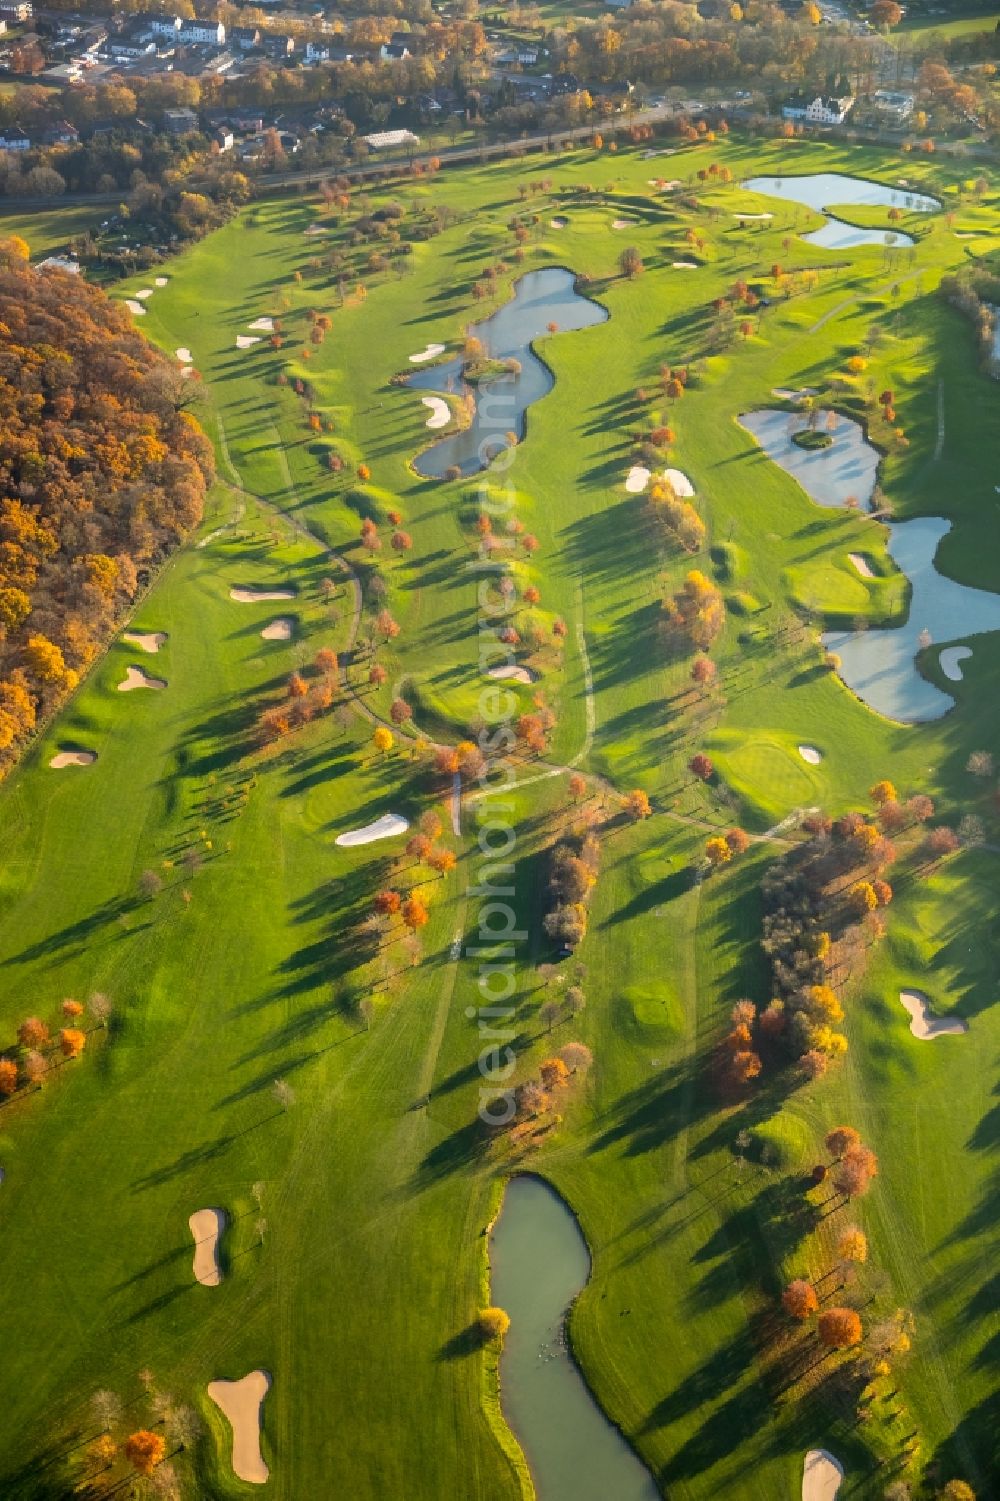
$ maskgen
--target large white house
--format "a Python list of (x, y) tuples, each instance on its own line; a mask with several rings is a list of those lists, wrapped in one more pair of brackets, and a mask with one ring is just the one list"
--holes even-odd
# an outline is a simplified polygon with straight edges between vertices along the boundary
[(854, 96), (828, 97), (820, 95), (809, 101), (802, 99), (791, 101), (783, 107), (782, 114), (785, 119), (818, 124), (839, 125), (844, 123), (855, 102)]

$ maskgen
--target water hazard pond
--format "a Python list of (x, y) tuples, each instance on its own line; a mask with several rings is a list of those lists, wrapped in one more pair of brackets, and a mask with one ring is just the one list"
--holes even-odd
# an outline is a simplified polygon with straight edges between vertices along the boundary
[(493, 360), (517, 359), (521, 367), (520, 374), (482, 382), (473, 388), (463, 381), (463, 357), (414, 372), (407, 381), (411, 388), (450, 394), (474, 393), (477, 405), (470, 427), (445, 437), (418, 455), (413, 464), (418, 473), (429, 478), (442, 478), (449, 469), (457, 468), (464, 477), (484, 469), (491, 458), (507, 446), (506, 434), (513, 431), (519, 440), (524, 437), (526, 409), (552, 389), (555, 377), (531, 347), (533, 341), (549, 332), (549, 324), (555, 324), (559, 332), (578, 330), (607, 321), (608, 311), (576, 290), (574, 273), (560, 266), (529, 272), (514, 283), (514, 297), (483, 322), (471, 326), (469, 334), (481, 342), (486, 357)]
[(595, 1402), (568, 1348), (564, 1327), (567, 1308), (589, 1280), (590, 1256), (575, 1217), (560, 1196), (542, 1179), (520, 1174), (510, 1181), (490, 1242), (492, 1302), (507, 1311), (511, 1321), (500, 1360), (501, 1401), (504, 1415), (528, 1460), (539, 1501), (658, 1501), (661, 1494), (649, 1471)]
[(824, 214), (828, 220), (820, 229), (802, 236), (807, 243), (831, 249), (845, 249), (863, 245), (884, 245), (887, 233), (892, 233), (892, 243), (897, 246), (911, 246), (915, 243), (910, 236), (893, 229), (860, 229), (830, 215), (828, 206), (852, 206), (896, 208), (906, 212), (933, 212), (942, 206), (936, 198), (907, 189), (839, 173), (823, 173), (783, 178), (770, 176), (749, 179), (742, 185), (749, 191), (802, 205)]
[[(888, 551), (912, 587), (906, 624), (857, 632), (826, 632), (823, 642), (841, 658), (840, 677), (862, 701), (885, 716), (904, 723), (916, 723), (941, 717), (953, 707), (953, 699), (919, 673), (916, 660), (925, 630), (936, 645), (1000, 629), (1000, 595), (964, 585), (939, 572), (935, 560), (939, 544), (952, 526), (949, 520), (931, 516), (886, 525), (889, 534)], [(782, 410), (764, 409), (741, 415), (740, 423), (751, 432), (764, 452), (797, 480), (814, 501), (826, 507), (842, 505), (851, 495), (864, 505), (870, 500), (877, 476), (878, 457), (859, 424), (838, 414), (831, 447), (807, 452), (792, 441), (792, 432), (803, 429), (802, 419)]]

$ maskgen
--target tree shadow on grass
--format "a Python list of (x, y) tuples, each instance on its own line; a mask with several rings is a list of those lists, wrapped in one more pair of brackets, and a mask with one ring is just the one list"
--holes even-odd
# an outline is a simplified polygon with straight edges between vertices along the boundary
[(449, 1338), (437, 1351), (436, 1360), (440, 1362), (463, 1359), (482, 1350), (485, 1342), (478, 1321), (473, 1321), (468, 1326)]
[(668, 1066), (652, 1079), (626, 1095), (606, 1115), (607, 1122), (587, 1147), (588, 1154), (595, 1154), (616, 1146), (623, 1147), (626, 1156), (638, 1156), (661, 1147), (687, 1129), (694, 1127), (718, 1109), (718, 1102), (708, 1087), (704, 1061), (686, 1060)]
[(478, 1118), (474, 1118), (431, 1148), (419, 1165), (413, 1177), (411, 1186), (419, 1190), (425, 1189), (455, 1173), (480, 1161), (495, 1134)]
[(140, 905), (140, 899), (134, 896), (123, 896), (114, 898), (102, 903), (86, 916), (16, 953), (2, 960), (5, 967), (26, 962), (57, 953), (76, 944), (83, 944), (85, 940), (92, 940), (98, 930), (125, 917)]

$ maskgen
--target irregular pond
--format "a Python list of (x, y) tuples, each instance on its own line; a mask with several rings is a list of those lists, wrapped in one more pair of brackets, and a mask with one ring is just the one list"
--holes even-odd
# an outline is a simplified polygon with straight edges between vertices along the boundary
[(506, 434), (513, 431), (520, 441), (525, 432), (525, 411), (551, 389), (555, 380), (548, 367), (531, 348), (532, 341), (547, 333), (550, 322), (563, 332), (585, 328), (608, 320), (607, 310), (576, 291), (574, 274), (562, 267), (551, 267), (527, 273), (514, 283), (514, 297), (489, 318), (471, 327), (468, 334), (480, 340), (486, 358), (498, 360), (515, 359), (521, 364), (520, 375), (508, 375), (470, 387), (461, 379), (464, 360), (460, 357), (409, 375), (409, 387), (446, 393), (474, 394), (475, 408), (471, 426), (434, 444), (415, 458), (414, 468), (424, 477), (439, 478), (456, 466), (464, 477), (482, 470), (507, 444)]
[(490, 1251), (492, 1303), (505, 1309), (512, 1320), (499, 1363), (503, 1413), (527, 1456), (539, 1501), (660, 1501), (660, 1492), (648, 1470), (596, 1403), (568, 1347), (565, 1331), (566, 1310), (590, 1277), (590, 1256), (575, 1217), (561, 1198), (541, 1179), (521, 1174), (513, 1178), (506, 1189), (502, 1211), (492, 1233)]
[(747, 190), (803, 205), (825, 215), (827, 222), (818, 230), (803, 236), (805, 242), (831, 249), (843, 249), (869, 244), (885, 245), (887, 234), (892, 234), (895, 246), (911, 246), (915, 243), (911, 237), (889, 226), (885, 229), (862, 229), (844, 222), (829, 213), (827, 205), (854, 205), (872, 207), (898, 208), (908, 212), (932, 212), (941, 208), (940, 202), (931, 196), (837, 172), (785, 177), (766, 176), (746, 180), (743, 185)]
[[(924, 517), (901, 523), (885, 523), (889, 534), (888, 551), (912, 587), (908, 618), (904, 625), (853, 632), (827, 632), (822, 638), (825, 645), (841, 657), (840, 677), (865, 704), (886, 716), (903, 723), (916, 723), (941, 717), (953, 707), (952, 697), (919, 675), (916, 656), (926, 642), (925, 632), (938, 643), (1000, 629), (1000, 595), (961, 584), (939, 572), (934, 562), (939, 545), (952, 523), (942, 517)], [(831, 448), (807, 452), (791, 442), (790, 433), (802, 420), (779, 411), (765, 410), (744, 414), (739, 420), (757, 439), (765, 453), (795, 477), (814, 501), (825, 506), (842, 505), (851, 494), (864, 506), (870, 499), (876, 479), (878, 456), (868, 443), (859, 424), (840, 415)]]

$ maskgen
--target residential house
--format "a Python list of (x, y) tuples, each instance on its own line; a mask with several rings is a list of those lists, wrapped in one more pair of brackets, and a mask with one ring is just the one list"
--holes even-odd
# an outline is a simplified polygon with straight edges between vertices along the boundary
[(0, 3), (0, 18), (11, 24), (24, 24), (33, 17), (33, 7), (29, 0), (6, 0), (6, 3)]
[(176, 40), (182, 24), (180, 17), (161, 14), (154, 14), (138, 18), (155, 37)]
[(209, 45), (224, 46), (226, 39), (226, 28), (222, 22), (205, 19), (192, 18), (182, 20), (177, 32), (177, 39), (187, 45)]
[(164, 122), (165, 128), (169, 133), (177, 135), (188, 134), (199, 130), (199, 120), (197, 114), (189, 108), (182, 107), (164, 110)]
[(20, 126), (13, 125), (0, 132), (0, 151), (15, 152), (23, 152), (31, 149), (31, 140)]
[(885, 90), (877, 90), (872, 97), (871, 104), (874, 111), (888, 120), (903, 123), (913, 114), (915, 104), (914, 95), (904, 92)]
[(236, 47), (240, 51), (249, 51), (258, 46), (262, 35), (257, 27), (249, 26), (232, 27), (229, 33), (229, 40), (231, 45)]
[(803, 97), (789, 101), (782, 109), (783, 118), (790, 120), (801, 121), (812, 124), (839, 125), (843, 124), (855, 103), (854, 95), (840, 96), (817, 96), (808, 101)]
[(291, 56), (295, 49), (295, 39), (288, 33), (262, 33), (259, 46), (266, 56), (274, 60), (284, 60)]
[(380, 59), (384, 61), (401, 61), (412, 56), (406, 44), (390, 43), (381, 45), (379, 53)]
[(79, 262), (67, 256), (52, 255), (47, 257), (37, 264), (35, 270), (54, 270), (79, 276), (81, 268)]
[(76, 145), (80, 139), (80, 134), (76, 127), (67, 121), (63, 120), (56, 123), (46, 129), (42, 136), (43, 143), (47, 145)]
[(150, 36), (117, 39), (110, 41), (106, 48), (106, 55), (113, 61), (135, 59), (148, 55), (155, 54), (157, 47), (157, 41)]
[(329, 61), (331, 56), (331, 45), (310, 40), (306, 43), (305, 54), (305, 62), (312, 64)]

